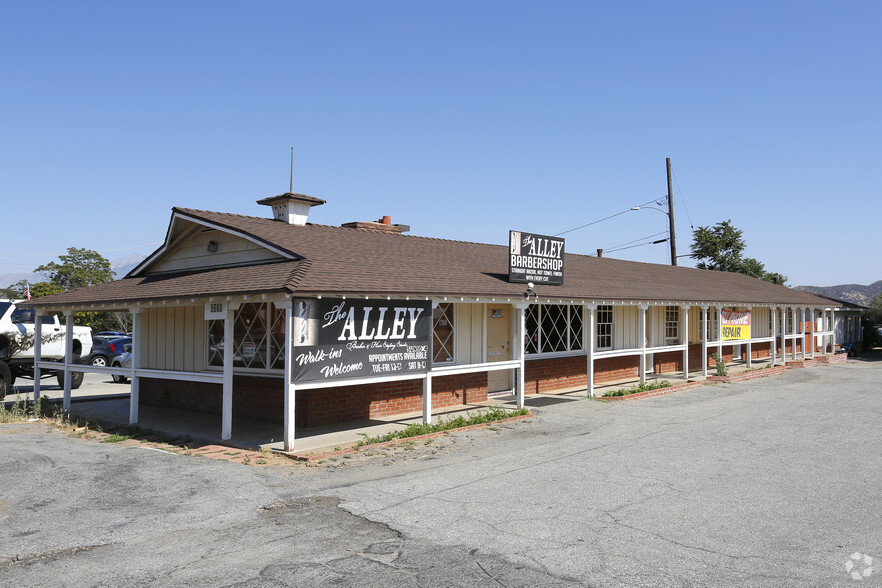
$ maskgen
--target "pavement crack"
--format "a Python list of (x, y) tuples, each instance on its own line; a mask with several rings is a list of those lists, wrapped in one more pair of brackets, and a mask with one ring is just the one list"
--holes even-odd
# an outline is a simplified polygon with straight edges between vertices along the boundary
[(22, 557), (15, 556), (5, 562), (0, 562), (0, 571), (15, 566), (24, 566), (39, 562), (43, 562), (57, 560), (63, 557), (88, 552), (109, 544), (97, 544), (86, 546), (78, 546), (57, 550), (50, 551), (38, 554)]
[(708, 554), (722, 556), (734, 560), (755, 559), (760, 556), (740, 555), (736, 555), (695, 545), (686, 544), (664, 536), (658, 533), (646, 530), (623, 522), (618, 519), (611, 512), (606, 515), (618, 526), (651, 536), (682, 548), (703, 552)]
[(483, 566), (480, 562), (476, 561), (477, 567), (490, 579), (500, 586), (506, 587), (506, 585), (497, 578), (488, 572)]

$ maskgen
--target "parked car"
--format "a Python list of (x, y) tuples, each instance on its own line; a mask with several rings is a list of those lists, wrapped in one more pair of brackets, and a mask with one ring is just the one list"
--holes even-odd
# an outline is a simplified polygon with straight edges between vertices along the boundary
[[(131, 351), (132, 347), (131, 344), (125, 344), (123, 353), (114, 357), (111, 363), (111, 367), (120, 367), (128, 369), (131, 369), (132, 357)], [(128, 380), (127, 376), (113, 374), (112, 378), (115, 383), (124, 383)]]
[(129, 336), (129, 334), (125, 332), (103, 331), (94, 335), (105, 338), (110, 339)]
[(94, 336), (91, 353), (86, 357), (86, 363), (99, 367), (110, 366), (113, 358), (118, 355), (124, 352), (123, 346), (132, 342), (132, 337), (120, 337), (109, 339), (102, 337)]

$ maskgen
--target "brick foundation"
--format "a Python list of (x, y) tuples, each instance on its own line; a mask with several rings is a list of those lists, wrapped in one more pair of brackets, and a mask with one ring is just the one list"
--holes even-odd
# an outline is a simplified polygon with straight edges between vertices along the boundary
[(587, 358), (583, 355), (571, 357), (531, 360), (525, 362), (525, 394), (545, 393), (557, 391), (563, 391), (587, 388)]
[[(296, 392), (296, 427), (308, 427), (422, 411), (422, 379), (323, 389)], [(220, 415), (222, 408), (222, 386), (217, 384), (143, 378), (140, 385), (140, 403), (146, 406), (160, 406)], [(283, 384), (280, 378), (238, 376), (234, 378), (233, 416), (278, 424), (284, 423), (284, 401)], [(487, 401), (487, 373), (477, 373), (437, 377), (432, 380), (432, 406), (436, 408)]]
[[(308, 391), (307, 427), (356, 420), (389, 416), (422, 410), (423, 385), (421, 379), (404, 381), (323, 389)], [(487, 401), (487, 373), (476, 373), (437, 377), (432, 378), (432, 407), (437, 408)]]
[(833, 355), (817, 356), (816, 363), (820, 365), (841, 365), (847, 363), (848, 356), (844, 353), (838, 353)]
[[(296, 392), (296, 427), (308, 427), (422, 411), (422, 379), (312, 390)], [(142, 378), (140, 388), (140, 402), (146, 406), (161, 406), (221, 415), (222, 387), (216, 384)], [(279, 377), (236, 376), (234, 380), (233, 413), (236, 418), (248, 418), (282, 425), (284, 418), (283, 382)], [(528, 360), (525, 364), (525, 394), (564, 392), (587, 388), (587, 360), (585, 354), (568, 357)], [(488, 385), (487, 372), (434, 377), (432, 404), (435, 409), (487, 400)], [(638, 378), (639, 358), (635, 356), (623, 356), (595, 360), (595, 384), (601, 385)], [(683, 354), (680, 350), (654, 354), (652, 366), (657, 374), (683, 372)], [(751, 358), (759, 360), (770, 357), (771, 343), (752, 344)], [(700, 368), (702, 345), (689, 345), (691, 372)], [(837, 364), (846, 362), (846, 354), (819, 357), (816, 364)], [(732, 362), (732, 347), (724, 347), (724, 361)], [(708, 367), (714, 367), (715, 363), (709, 356), (717, 351), (714, 347), (708, 349)], [(778, 371), (767, 371), (766, 376)]]

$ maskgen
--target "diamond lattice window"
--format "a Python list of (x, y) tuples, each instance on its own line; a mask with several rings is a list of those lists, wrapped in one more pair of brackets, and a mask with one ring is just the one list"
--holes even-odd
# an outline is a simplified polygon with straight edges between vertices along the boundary
[(525, 350), (527, 354), (551, 353), (581, 350), (583, 346), (582, 340), (583, 328), (582, 310), (580, 306), (562, 305), (530, 305), (526, 311), (525, 322), (526, 333), (525, 338)]
[[(245, 303), (234, 313), (233, 362), (234, 367), (262, 370), (284, 369), (285, 330), (285, 313), (270, 303)], [(224, 320), (211, 320), (209, 324), (208, 332), (209, 340), (209, 366), (223, 366), (223, 358), (225, 345), (224, 334)]]
[(440, 303), (433, 311), (433, 359), (434, 363), (449, 363), (454, 361), (454, 305), (451, 303)]

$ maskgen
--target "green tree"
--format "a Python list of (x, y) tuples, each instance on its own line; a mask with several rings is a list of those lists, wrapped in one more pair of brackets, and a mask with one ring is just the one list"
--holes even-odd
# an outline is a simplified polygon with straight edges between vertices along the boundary
[(787, 277), (779, 273), (767, 271), (763, 263), (754, 258), (743, 258), (742, 254), (746, 246), (743, 236), (743, 231), (732, 226), (731, 219), (716, 224), (712, 227), (699, 227), (693, 231), (692, 258), (698, 260), (697, 268), (718, 271), (725, 271), (741, 273), (763, 280), (783, 285), (786, 283)]
[(27, 280), (20, 280), (20, 281), (0, 290), (0, 299), (6, 299), (15, 300), (25, 298), (25, 292), (28, 286)]
[(868, 310), (866, 313), (868, 319), (876, 325), (882, 325), (882, 293), (874, 295), (868, 306)]
[(67, 249), (67, 254), (58, 256), (60, 263), (52, 262), (40, 266), (33, 271), (45, 275), (50, 282), (57, 285), (66, 291), (112, 281), (115, 277), (108, 260), (95, 251), (71, 247)]
[[(51, 281), (34, 284), (31, 288), (32, 297), (44, 296), (112, 281), (114, 277), (109, 261), (97, 252), (90, 250), (71, 247), (67, 249), (67, 254), (59, 256), (59, 262), (52, 262), (39, 266), (34, 271), (47, 277)], [(113, 312), (81, 312), (74, 315), (74, 324), (81, 326), (90, 326), (94, 331), (117, 330), (119, 324)]]
[(697, 268), (718, 271), (739, 271), (741, 260), (741, 254), (746, 246), (742, 236), (743, 232), (731, 225), (731, 219), (717, 224), (713, 227), (699, 227), (693, 231), (692, 258), (698, 260)]
[(38, 282), (30, 286), (30, 290), (32, 298), (36, 298), (64, 292), (63, 288), (55, 284), (48, 282)]

